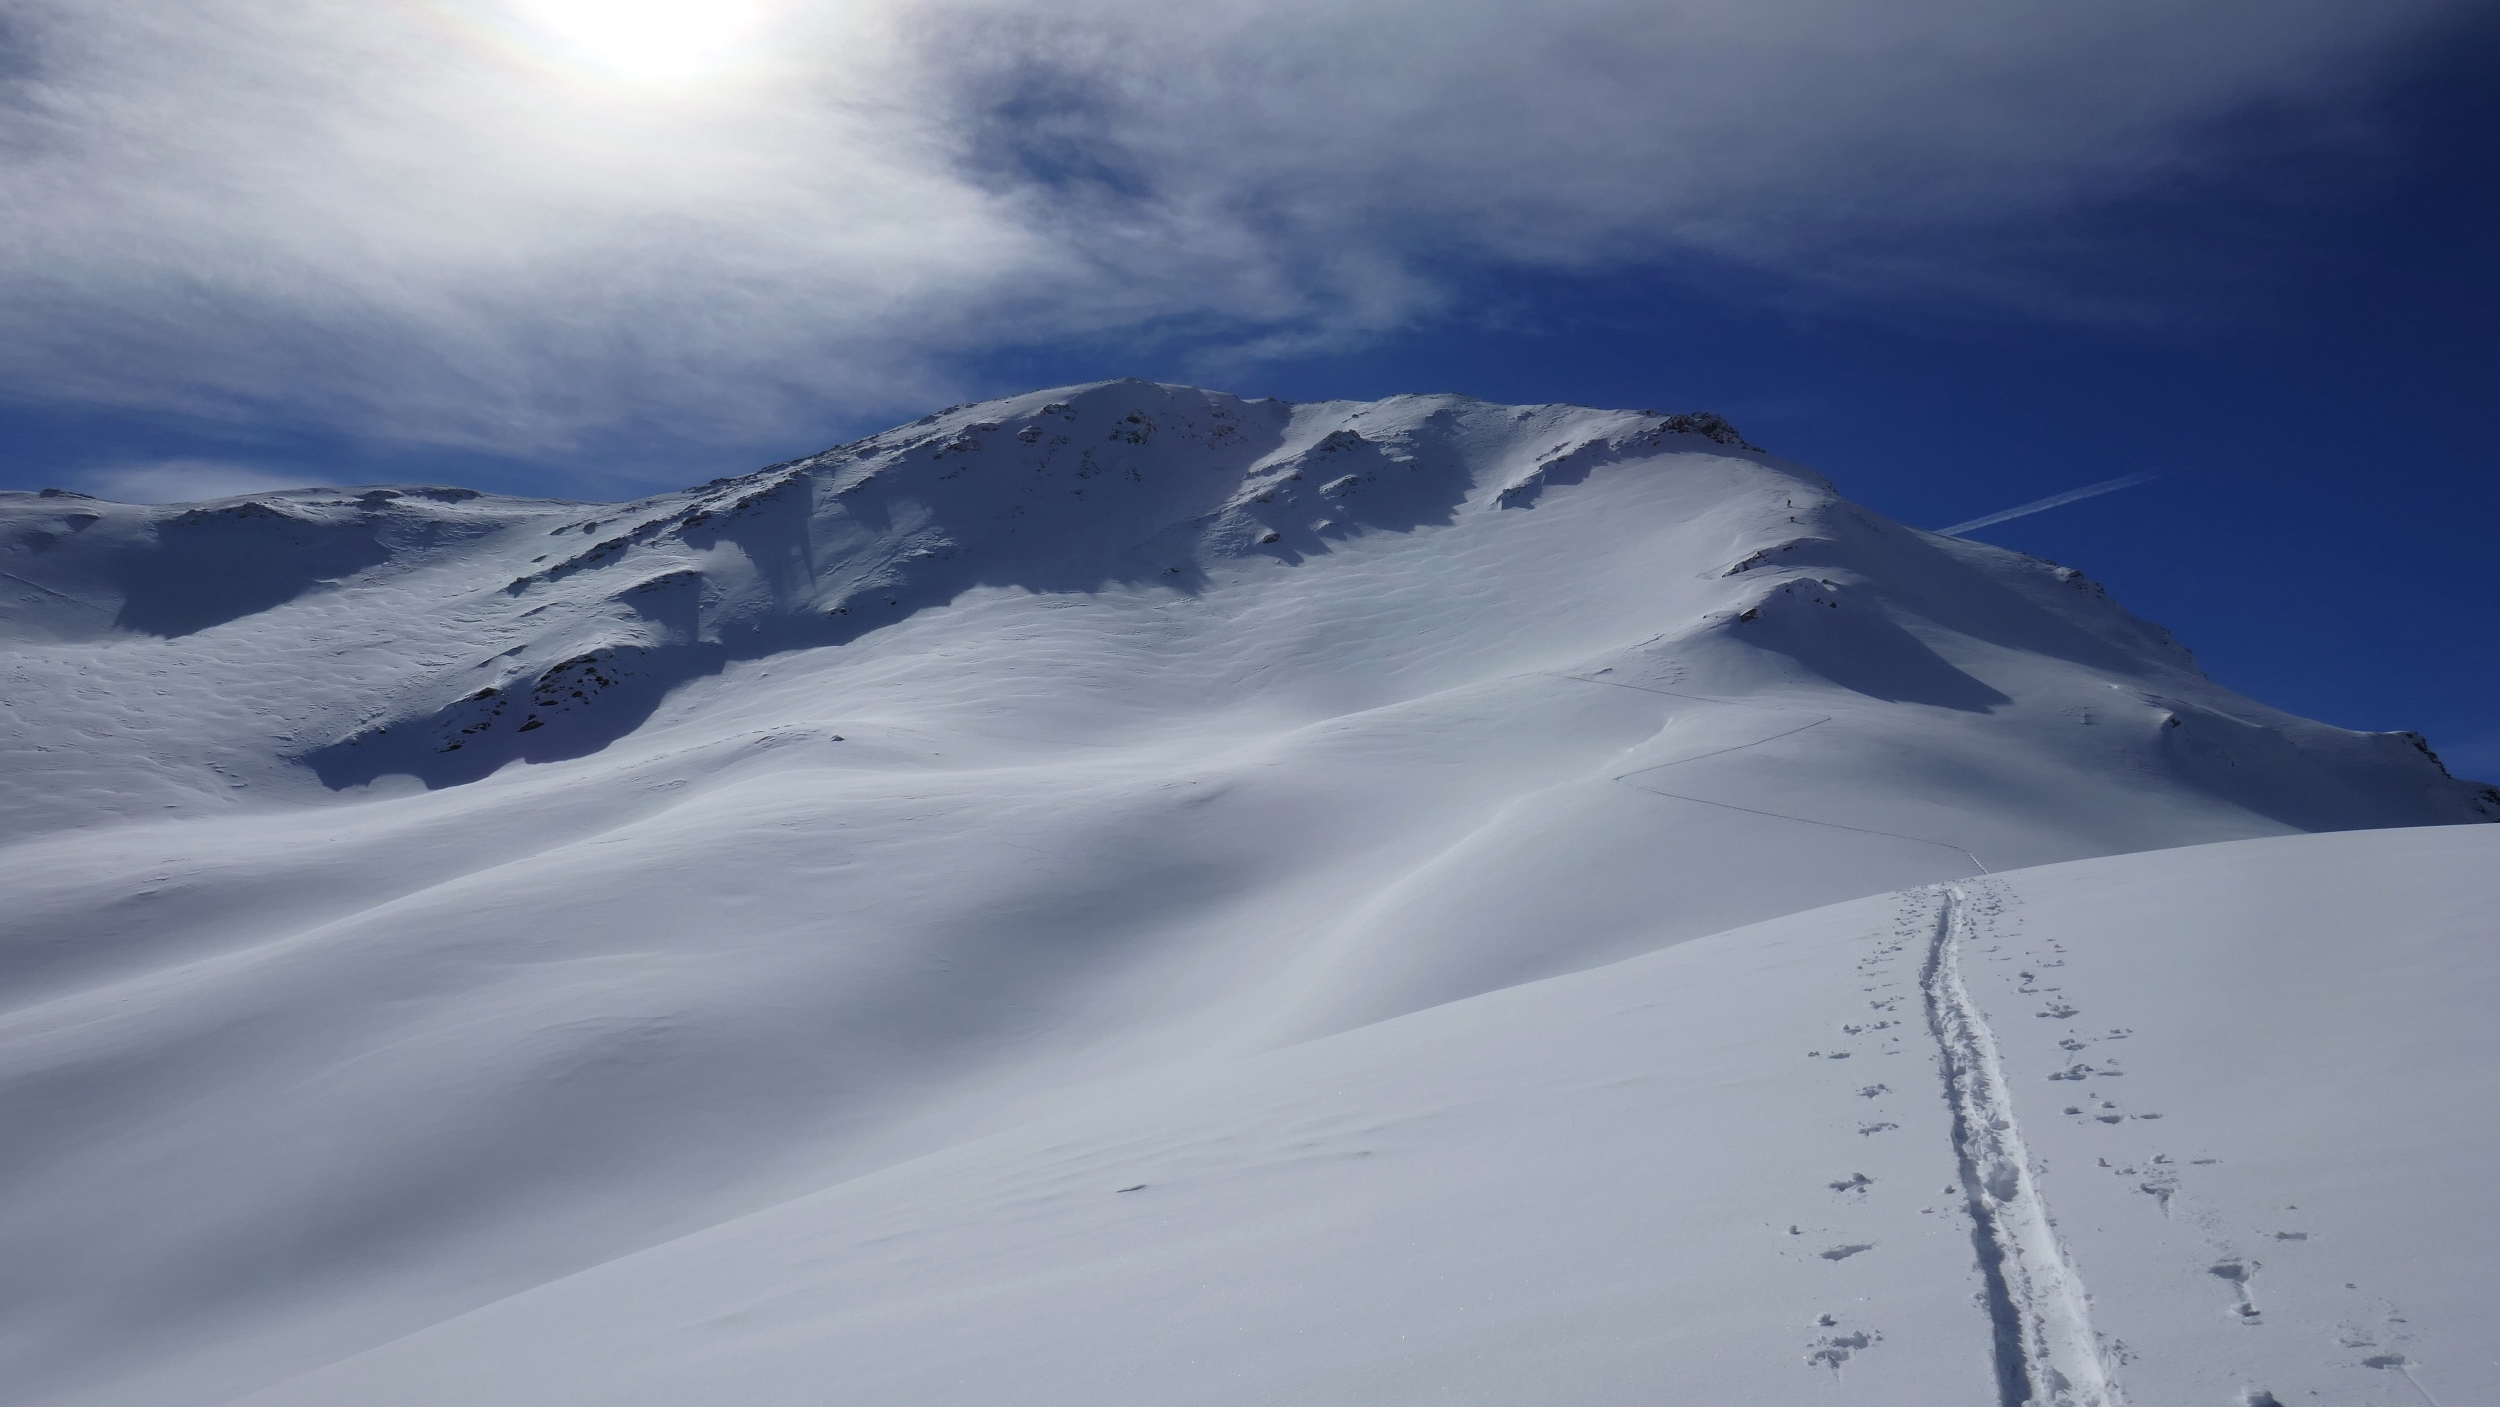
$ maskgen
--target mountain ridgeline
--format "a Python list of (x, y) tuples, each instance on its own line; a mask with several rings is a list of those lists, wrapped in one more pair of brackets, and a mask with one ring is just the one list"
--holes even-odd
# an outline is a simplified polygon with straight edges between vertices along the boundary
[[(2263, 1177), (2295, 1130), (2341, 1129), (2394, 1046), (2319, 1014), (2350, 955), (2388, 1003), (2474, 969), (2446, 908), (2352, 939), (2303, 893), (2343, 892), (2320, 863), (2453, 865), (2483, 830), (2299, 835), (2493, 820), (2500, 795), (2447, 775), (2419, 737), (2329, 728), (2234, 694), (2076, 570), (1890, 523), (1710, 417), (1421, 397), (1297, 405), (1124, 380), (957, 408), (822, 454), (628, 505), (529, 501), (409, 484), (131, 507), (60, 493), (0, 495), (0, 894), (0, 1381), (43, 1407), (314, 1401), (813, 1401), (860, 1363), (891, 1401), (1545, 1401), (1556, 1361), (1627, 1365), (1569, 1381), (1573, 1402), (1790, 1401), (1828, 1387), (1910, 1405), (1963, 1381), (2036, 1383), (2092, 1366), (2080, 1284), (2148, 1356), (2176, 1329), (2201, 1402), (2256, 1384), (2401, 1387), (2394, 1308), (2365, 1361), (2320, 1335), (2272, 1366), (2215, 1357), (2174, 1305), (2209, 1289), (2275, 1319), (2348, 1314), (2276, 1298), (2376, 1278), (2381, 1259), (2298, 1265), (2284, 1233), (2379, 1246), (2363, 1208), (2320, 1223), (2268, 1220), (2331, 1191)], [(1974, 1236), (2057, 1234), (2048, 1206), (2143, 1237), (2063, 1278), (2045, 1252), (1972, 1268)], [(2059, 1157), (2060, 1180), (1990, 1201), (1972, 1128), (2004, 1108)], [(2099, 920), (2089, 894), (2212, 852), (2154, 887), (2200, 918)], [(2277, 979), (2276, 996), (2216, 1023), (2168, 999)], [(2463, 989), (2415, 1045), (2462, 1050), (2488, 1004)], [(1605, 1287), (1603, 1312), (1555, 1316), (1561, 1288), (1473, 1318), (1530, 1285)], [(2059, 1346), (1989, 1329), (1988, 1294), (2059, 1329)], [(2489, 1160), (2459, 1157), (2454, 1180), (2421, 1166), (2424, 1206), (2455, 1204)], [(2028, 894), (2071, 935), (2074, 958), (2007, 908)], [(2391, 868), (2336, 913), (2391, 914), (2372, 894), (2421, 889)], [(2480, 1124), (2423, 1118), (2404, 1126), (2452, 1151)], [(2126, 1278), (2175, 1251), (2161, 1299)], [(2170, 1202), (2240, 1187), (2228, 1216)], [(2283, 1120), (2295, 1089), (2332, 1115)], [(1060, 1295), (1060, 1269), (1115, 1289)]]
[[(424, 610), (452, 613), (489, 651), (456, 666), (412, 660), (385, 671), (383, 698), (343, 727), (336, 699), (314, 705), (333, 735), (286, 754), (334, 790), (404, 773), (434, 787), (474, 781), (514, 761), (548, 762), (593, 753), (644, 723), (672, 689), (738, 661), (838, 646), (985, 589), (1074, 597), (1119, 590), (1199, 594), (1224, 565), (1255, 558), (1299, 567), (1364, 537), (1446, 530), (1463, 515), (1532, 514), (1546, 495), (1600, 474), (1689, 473), (1701, 461), (1730, 495), (1777, 496), (1783, 513), (1722, 545), (1656, 564), (1662, 573), (1727, 580), (1684, 632), (1695, 650), (1721, 636), (1869, 698), (1987, 714), (2013, 700), (1941, 655), (1925, 639), (1941, 630), (2149, 682), (2193, 681), (2162, 704), (2163, 748), (2185, 760), (2410, 770), (2419, 799), (2446, 820), (2500, 807), (2487, 788), (2449, 786), (2422, 739), (2406, 733), (2367, 739), (2224, 705), (2167, 632), (2127, 615), (2078, 571), (1902, 528), (1844, 500), (1823, 477), (1755, 449), (1717, 415), (1497, 406), (1449, 395), (1308, 406), (1128, 380), (958, 407), (839, 448), (628, 505), (512, 501), (436, 487), (290, 491), (159, 510), (57, 494), (8, 496), (10, 600), (0, 601), (0, 628), (19, 641), (89, 642), (254, 628), (268, 612), (311, 594), (416, 590)], [(2299, 801), (2295, 782), (2267, 805), (2289, 824), (2333, 829), (2339, 817)]]

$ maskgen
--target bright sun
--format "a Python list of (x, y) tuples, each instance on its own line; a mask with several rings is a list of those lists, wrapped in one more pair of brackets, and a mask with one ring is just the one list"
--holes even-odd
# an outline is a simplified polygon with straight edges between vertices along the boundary
[(764, 7), (760, 0), (516, 0), (515, 8), (532, 27), (574, 61), (637, 79), (674, 79), (694, 76), (723, 65), (756, 30)]

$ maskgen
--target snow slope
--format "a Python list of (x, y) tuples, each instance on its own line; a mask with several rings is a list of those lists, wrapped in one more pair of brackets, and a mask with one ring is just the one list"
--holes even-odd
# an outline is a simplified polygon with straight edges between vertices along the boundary
[(1997, 1403), (2000, 1371), (2045, 1403), (2482, 1402), (2493, 1357), (2482, 1313), (2500, 1290), (2488, 1210), (2500, 1052), (2489, 1014), (2500, 1001), (2500, 830), (2452, 828), (2276, 838), (2094, 860), (1850, 902), (1396, 1019), (1219, 1069), (1154, 1080), (1044, 1121), (874, 1173), (510, 1299), (247, 1400), (268, 1407), (327, 1404), (995, 1403)]
[(1014, 1127), (1142, 1081), (1209, 1079), (1241, 1059), (1833, 901), (2080, 857), (2296, 832), (2489, 820), (2500, 797), (2449, 778), (2415, 737), (2328, 729), (2232, 695), (2073, 571), (1888, 523), (1710, 419), (1422, 397), (1299, 406), (1126, 381), (961, 408), (811, 459), (629, 506), (519, 502), (436, 488), (302, 491), (164, 509), (0, 495), (9, 765), (1, 774), (0, 1141), (0, 1370), (37, 1403), (219, 1402), (570, 1275)]

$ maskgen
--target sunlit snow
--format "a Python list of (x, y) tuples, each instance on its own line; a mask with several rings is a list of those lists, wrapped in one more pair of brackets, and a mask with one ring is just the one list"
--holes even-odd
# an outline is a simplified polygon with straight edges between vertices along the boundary
[(822, 455), (632, 505), (518, 501), (414, 484), (142, 508), (62, 495), (0, 495), (9, 768), (1, 775), (0, 1366), (21, 1401), (48, 1403), (1935, 1402), (2468, 1401), (2489, 1272), (2473, 1250), (2495, 966), (2481, 943), (2500, 796), (2447, 775), (2418, 738), (2331, 729), (2235, 696), (2076, 570), (1891, 524), (1711, 418), (1423, 397), (1306, 406), (1123, 381), (962, 407)]

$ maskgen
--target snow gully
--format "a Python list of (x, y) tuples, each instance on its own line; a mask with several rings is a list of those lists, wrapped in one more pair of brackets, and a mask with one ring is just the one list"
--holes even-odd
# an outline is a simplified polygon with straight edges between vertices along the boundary
[(1933, 937), (1921, 980), (1930, 1027), (1938, 1045), (1955, 1149), (1993, 1328), (2001, 1407), (2122, 1407), (2123, 1398), (2112, 1381), (2090, 1320), (2087, 1294), (2057, 1240), (2017, 1123), (1992, 1030), (1962, 981), (1959, 950), (1971, 932), (1972, 896), (1956, 886), (1936, 889), (1939, 904)]

